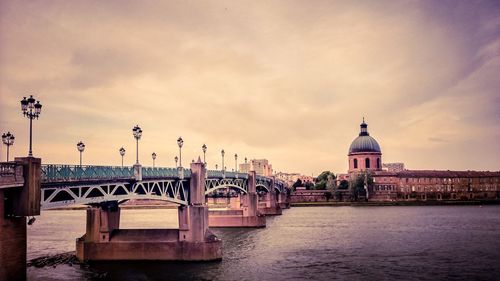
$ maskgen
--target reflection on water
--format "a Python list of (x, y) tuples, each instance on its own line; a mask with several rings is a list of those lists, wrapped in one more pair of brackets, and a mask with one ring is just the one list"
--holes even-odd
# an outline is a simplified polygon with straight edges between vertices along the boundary
[[(224, 259), (220, 262), (200, 263), (147, 262), (119, 262), (93, 263), (89, 265), (60, 265), (55, 268), (28, 268), (29, 280), (258, 280), (302, 280), (306, 279), (323, 280), (375, 280), (386, 279), (427, 280), (449, 279), (460, 280), (495, 280), (500, 276), (500, 206), (454, 206), (436, 207), (324, 207), (294, 208), (284, 211), (284, 215), (268, 218), (266, 229), (216, 229), (212, 230), (223, 240)], [(42, 214), (33, 227), (29, 227), (29, 237), (28, 252), (30, 257), (73, 251), (75, 238), (83, 234), (85, 226), (85, 211), (47, 211)], [(123, 210), (121, 228), (177, 228), (177, 210), (155, 210)]]

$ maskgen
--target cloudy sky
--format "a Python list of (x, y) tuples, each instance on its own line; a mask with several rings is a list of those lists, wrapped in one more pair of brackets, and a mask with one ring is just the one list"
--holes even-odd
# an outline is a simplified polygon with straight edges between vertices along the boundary
[[(20, 112), (19, 99), (32, 93), (44, 106), (39, 120), (34, 121), (34, 154), (47, 163), (78, 163), (76, 142), (85, 141), (84, 163), (120, 165), (119, 147), (127, 148), (126, 165), (135, 162), (135, 144), (131, 129), (138, 123), (144, 131), (140, 144), (140, 159), (143, 164), (152, 165), (151, 152), (158, 153), (157, 165), (173, 167), (177, 149), (176, 140), (180, 135), (184, 138), (183, 158), (185, 162), (200, 155), (203, 142), (208, 145), (207, 160), (211, 168), (220, 161), (220, 149), (225, 148), (228, 169), (234, 167), (234, 153), (238, 153), (240, 163), (244, 157), (269, 159), (276, 170), (316, 174), (324, 170), (346, 172), (348, 147), (359, 131), (359, 125), (364, 115), (370, 133), (381, 145), (384, 162), (404, 162), (408, 169), (500, 170), (500, 2), (494, 1), (138, 1), (0, 1), (0, 132), (11, 131), (16, 137), (13, 154), (26, 156), (28, 148), (28, 121)], [(1, 147), (1, 159), (5, 160), (5, 147)]]

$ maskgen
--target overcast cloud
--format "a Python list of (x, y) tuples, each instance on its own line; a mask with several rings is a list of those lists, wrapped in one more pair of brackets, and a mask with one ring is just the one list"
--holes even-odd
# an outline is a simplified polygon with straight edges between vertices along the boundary
[(172, 166), (177, 151), (176, 140), (178, 136), (184, 137), (183, 160), (189, 161), (201, 154), (201, 144), (208, 145), (207, 161), (211, 169), (220, 159), (220, 149), (225, 148), (229, 170), (234, 167), (234, 153), (238, 153), (240, 163), (244, 157), (269, 159), (277, 171), (300, 172), (308, 174), (329, 170), (344, 173), (347, 169), (347, 149), (359, 131), (359, 124), (364, 115), (370, 133), (381, 145), (384, 162), (404, 162), (407, 169), (500, 170), (500, 6), (498, 1), (237, 1), (1, 1), (0, 7), (0, 130), (14, 132), (17, 141), (12, 148), (15, 155), (26, 155), (28, 142), (28, 122), (20, 113), (19, 99), (31, 93), (44, 104), (42, 114), (34, 125), (34, 153), (48, 163), (77, 163), (76, 142), (85, 141), (84, 163), (119, 165), (120, 161), (118, 150), (122, 145), (127, 149), (126, 164), (134, 163), (135, 146), (131, 128), (138, 123), (144, 131), (140, 144), (140, 159), (143, 164), (151, 165), (151, 152), (158, 153), (157, 165)]

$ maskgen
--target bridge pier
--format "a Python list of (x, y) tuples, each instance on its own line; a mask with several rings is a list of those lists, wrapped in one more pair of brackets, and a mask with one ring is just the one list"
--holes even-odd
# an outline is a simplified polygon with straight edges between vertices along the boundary
[(282, 214), (282, 210), (279, 205), (277, 201), (277, 196), (276, 191), (274, 188), (274, 182), (275, 180), (273, 176), (270, 186), (269, 191), (265, 196), (263, 201), (259, 206), (259, 211), (261, 214), (268, 215), (280, 215)]
[(102, 205), (98, 207), (92, 207), (87, 210), (87, 231), (85, 235), (77, 239), (76, 246), (78, 260), (167, 260), (186, 261), (197, 261), (218, 260), (222, 258), (222, 243), (208, 228), (208, 208), (205, 202), (204, 192), (205, 188), (205, 169), (202, 162), (191, 163), (191, 176), (189, 197), (189, 206), (179, 206), (179, 229), (119, 229), (119, 220), (120, 214), (119, 207), (111, 205)]
[(277, 195), (278, 197), (278, 204), (281, 209), (289, 209), (290, 207), (290, 205), (286, 191), (282, 192), (281, 192)]
[(209, 213), (209, 226), (212, 227), (266, 227), (266, 222), (265, 217), (259, 214), (257, 209), (258, 203), (258, 196), (256, 192), (256, 176), (255, 171), (250, 171), (248, 174), (248, 180), (247, 193), (242, 195), (241, 196), (241, 204), (238, 199), (230, 203), (231, 208), (228, 210), (211, 210)]
[(0, 280), (26, 280), (27, 244), (27, 228), (26, 217), (40, 214), (40, 173), (41, 158), (26, 157), (24, 158), (15, 158), (15, 162), (2, 163), (0, 177)]

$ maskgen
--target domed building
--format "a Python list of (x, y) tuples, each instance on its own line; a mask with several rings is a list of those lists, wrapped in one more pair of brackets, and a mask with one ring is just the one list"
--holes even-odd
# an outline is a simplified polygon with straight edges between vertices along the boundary
[(367, 129), (368, 125), (364, 121), (363, 117), (363, 121), (360, 125), (360, 131), (359, 136), (354, 139), (349, 148), (348, 158), (349, 164), (349, 173), (368, 170), (373, 171), (378, 171), (382, 170), (382, 164), (381, 159), (382, 155), (380, 147), (378, 143), (374, 138), (370, 136)]
[(349, 165), (348, 174), (337, 174), (337, 192), (335, 196), (335, 200), (346, 201), (353, 200), (352, 193), (350, 187), (352, 180), (356, 178), (359, 172), (368, 171), (373, 183), (366, 187), (366, 196), (362, 199), (373, 201), (392, 201), (463, 200), (494, 200), (500, 202), (500, 171), (461, 171), (439, 170), (411, 170), (405, 169), (403, 163), (387, 163), (382, 166), (382, 153), (378, 142), (368, 134), (367, 123), (363, 121), (360, 125), (360, 133), (352, 142), (349, 148), (348, 157)]

